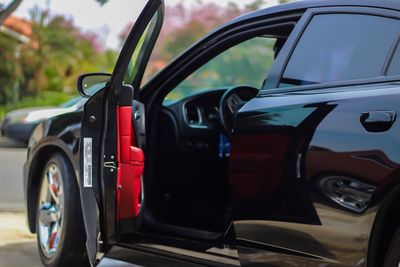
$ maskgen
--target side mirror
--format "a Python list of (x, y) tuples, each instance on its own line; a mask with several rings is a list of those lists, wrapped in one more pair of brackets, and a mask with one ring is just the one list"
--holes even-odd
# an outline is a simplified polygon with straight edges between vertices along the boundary
[(79, 94), (83, 97), (88, 98), (97, 93), (97, 92), (105, 87), (107, 82), (109, 81), (112, 75), (111, 74), (103, 73), (91, 73), (87, 74), (84, 74), (78, 77), (77, 86)]

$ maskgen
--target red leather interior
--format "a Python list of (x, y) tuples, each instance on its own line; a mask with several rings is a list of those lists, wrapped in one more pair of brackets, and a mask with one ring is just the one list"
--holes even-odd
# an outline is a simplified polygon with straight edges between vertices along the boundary
[(239, 199), (244, 199), (256, 196), (267, 196), (274, 191), (281, 181), (283, 173), (284, 161), (284, 156), (291, 139), (287, 136), (275, 134), (266, 134), (264, 135), (232, 135), (232, 148), (229, 166), (229, 182), (233, 190), (233, 197)]
[(144, 168), (144, 154), (142, 150), (136, 146), (135, 134), (132, 121), (132, 106), (117, 106), (117, 120), (118, 128), (117, 132), (118, 138), (118, 154), (117, 158), (118, 162), (117, 177), (117, 220), (132, 218), (138, 216), (140, 205), (139, 201), (141, 186), (141, 178)]

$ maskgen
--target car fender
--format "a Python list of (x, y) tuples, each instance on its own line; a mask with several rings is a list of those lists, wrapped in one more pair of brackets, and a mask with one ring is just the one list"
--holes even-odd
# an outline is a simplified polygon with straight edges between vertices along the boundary
[(69, 162), (73, 168), (78, 184), (79, 180), (79, 129), (80, 124), (70, 124), (66, 127), (59, 127), (59, 131), (56, 133), (50, 129), (54, 129), (55, 120), (48, 120), (39, 124), (35, 129), (29, 141), (27, 161), (24, 165), (24, 173), (23, 177), (25, 202), (29, 229), (33, 234), (36, 230), (35, 219), (35, 213), (37, 202), (38, 191), (40, 183), (41, 171), (48, 158), (52, 153), (59, 152), (64, 154), (69, 160)]

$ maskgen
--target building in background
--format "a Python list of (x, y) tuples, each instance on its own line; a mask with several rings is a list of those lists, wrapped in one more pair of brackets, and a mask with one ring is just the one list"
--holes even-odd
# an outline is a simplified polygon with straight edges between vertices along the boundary
[(16, 39), (17, 40), (22, 43), (29, 43), (30, 39), (32, 35), (32, 23), (24, 19), (13, 16), (9, 16), (4, 22), (4, 23), (0, 28), (0, 32), (9, 36)]

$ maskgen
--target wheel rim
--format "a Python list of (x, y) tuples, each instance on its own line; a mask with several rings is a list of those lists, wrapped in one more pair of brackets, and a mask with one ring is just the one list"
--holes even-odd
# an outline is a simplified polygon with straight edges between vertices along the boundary
[(38, 232), (41, 249), (46, 257), (52, 257), (57, 250), (61, 236), (61, 232), (63, 219), (64, 203), (64, 199), (61, 170), (54, 164), (49, 164), (44, 174), (40, 191), (40, 195), (38, 209)]

